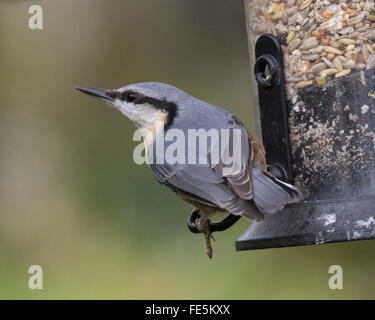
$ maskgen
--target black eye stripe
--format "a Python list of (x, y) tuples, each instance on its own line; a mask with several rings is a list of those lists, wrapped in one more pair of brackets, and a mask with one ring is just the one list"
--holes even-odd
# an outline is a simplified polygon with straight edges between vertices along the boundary
[(141, 95), (139, 93), (132, 91), (125, 91), (121, 93), (118, 93), (118, 98), (124, 101), (129, 102), (134, 102), (134, 103), (141, 98)]
[(117, 98), (123, 101), (127, 102), (131, 102), (135, 104), (146, 104), (146, 103), (151, 105), (155, 108), (168, 113), (168, 118), (165, 127), (168, 128), (171, 124), (177, 113), (177, 106), (175, 103), (164, 100), (151, 97), (145, 96), (135, 91), (128, 90), (123, 92), (113, 91), (110, 94), (112, 98)]
[(126, 93), (125, 97), (126, 101), (130, 102), (134, 102), (138, 97), (138, 94), (137, 94), (133, 92), (130, 92)]
[(118, 97), (118, 93), (115, 91), (110, 91), (106, 94), (111, 98), (114, 99)]
[(114, 99), (119, 99), (123, 101), (137, 103), (136, 101), (141, 99), (142, 97), (140, 94), (134, 91), (130, 91), (120, 92), (114, 90), (108, 93), (108, 96)]
[(162, 100), (150, 97), (143, 96), (140, 103), (147, 103), (151, 104), (154, 108), (167, 112), (168, 112), (168, 117), (167, 121), (165, 125), (165, 129), (167, 129), (172, 123), (177, 114), (177, 106), (175, 103), (167, 101), (168, 100)]

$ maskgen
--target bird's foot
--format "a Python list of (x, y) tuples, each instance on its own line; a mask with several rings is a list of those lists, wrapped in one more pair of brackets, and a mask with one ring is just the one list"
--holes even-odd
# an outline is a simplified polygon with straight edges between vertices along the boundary
[(196, 220), (196, 223), (199, 230), (200, 231), (204, 234), (205, 238), (206, 246), (207, 250), (207, 254), (210, 259), (212, 258), (213, 254), (213, 249), (211, 245), (211, 237), (215, 242), (215, 240), (210, 230), (210, 218), (209, 220), (207, 216), (201, 215), (201, 217)]

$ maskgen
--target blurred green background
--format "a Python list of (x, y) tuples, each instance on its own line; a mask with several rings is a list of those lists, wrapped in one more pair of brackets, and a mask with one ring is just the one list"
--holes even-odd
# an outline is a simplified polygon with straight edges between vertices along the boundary
[[(43, 1), (0, 0), (0, 96), (0, 298), (101, 298), (105, 299), (170, 298), (277, 299), (302, 298), (375, 298), (375, 241), (318, 246), (239, 252), (234, 251), (234, 241), (249, 225), (243, 220), (225, 233), (216, 234), (213, 261), (206, 257), (203, 236), (191, 234), (185, 226), (191, 207), (180, 200), (171, 192), (156, 183), (147, 167), (134, 165), (132, 153), (136, 143), (132, 141), (133, 126), (125, 117), (101, 103), (74, 90), (75, 85), (115, 88), (131, 83), (145, 81), (160, 81), (174, 85), (206, 101), (227, 108), (241, 118), (252, 132), (254, 127), (244, 8), (242, 0), (143, 0), (123, 1), (119, 0)], [(44, 11), (44, 31), (33, 31), (28, 28), (28, 9), (31, 4), (42, 4)], [(28, 267), (34, 264), (42, 265), (44, 272), (44, 290), (28, 290)], [(344, 272), (344, 291), (328, 289), (328, 267), (334, 264), (342, 265)]]

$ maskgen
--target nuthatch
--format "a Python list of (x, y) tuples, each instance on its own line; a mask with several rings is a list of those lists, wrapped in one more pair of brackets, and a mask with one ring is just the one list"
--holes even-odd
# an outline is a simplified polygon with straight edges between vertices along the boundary
[[(264, 147), (256, 138), (249, 135), (241, 122), (228, 111), (195, 98), (185, 92), (170, 85), (155, 82), (133, 84), (113, 90), (80, 87), (76, 89), (105, 101), (120, 111), (127, 117), (134, 122), (137, 127), (145, 132), (150, 132), (154, 140), (156, 134), (155, 130), (157, 121), (162, 122), (165, 134), (172, 129), (179, 129), (187, 135), (189, 129), (216, 129), (219, 133), (224, 129), (238, 129), (241, 134), (240, 168), (235, 173), (225, 174), (222, 163), (213, 164), (209, 161), (203, 164), (177, 163), (149, 163), (152, 173), (158, 182), (168, 187), (184, 200), (193, 205), (199, 210), (200, 217), (197, 222), (200, 231), (205, 234), (208, 257), (212, 257), (212, 249), (210, 243), (209, 216), (218, 211), (224, 211), (250, 219), (261, 220), (267, 215), (280, 211), (287, 204), (300, 201), (305, 198), (306, 192), (300, 188), (284, 182), (276, 178), (267, 172)], [(147, 142), (153, 146), (155, 141)], [(211, 154), (207, 153), (207, 159)]]

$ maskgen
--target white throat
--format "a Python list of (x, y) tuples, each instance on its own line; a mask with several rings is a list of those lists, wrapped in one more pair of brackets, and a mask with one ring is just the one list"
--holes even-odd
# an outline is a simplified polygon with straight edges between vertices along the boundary
[(141, 133), (145, 138), (144, 142), (146, 147), (147, 148), (164, 126), (167, 120), (168, 113), (165, 111), (156, 108), (149, 104), (140, 104), (136, 105), (131, 103), (127, 103), (119, 100), (115, 100), (114, 107), (121, 111), (122, 113), (132, 121), (141, 132)]

